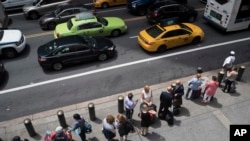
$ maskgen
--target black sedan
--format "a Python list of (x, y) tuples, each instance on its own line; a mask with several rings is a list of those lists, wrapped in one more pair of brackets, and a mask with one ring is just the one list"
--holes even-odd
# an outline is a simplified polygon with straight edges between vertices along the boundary
[(198, 15), (198, 11), (197, 11), (192, 7), (187, 5), (175, 3), (173, 3), (170, 1), (166, 2), (159, 2), (152, 5), (147, 9), (147, 14), (146, 16), (148, 21), (153, 24), (166, 21), (167, 20), (173, 18), (177, 19), (176, 20), (175, 22), (194, 22), (196, 19)]
[(48, 13), (42, 16), (39, 21), (40, 27), (45, 30), (46, 29), (52, 30), (55, 29), (56, 25), (60, 23), (67, 22), (69, 19), (82, 12), (93, 12), (91, 13), (96, 14), (95, 11), (92, 6), (86, 5), (76, 5), (71, 4), (67, 5), (62, 5), (58, 7), (55, 11)]
[(115, 50), (116, 46), (114, 45), (112, 41), (107, 38), (103, 37), (99, 37), (83, 36), (74, 35), (72, 36), (68, 36), (55, 39), (45, 44), (40, 46), (37, 51), (38, 55), (38, 61), (41, 66), (46, 69), (49, 69), (60, 70), (66, 65), (95, 60), (104, 61), (108, 59), (109, 58), (114, 56), (116, 52)]

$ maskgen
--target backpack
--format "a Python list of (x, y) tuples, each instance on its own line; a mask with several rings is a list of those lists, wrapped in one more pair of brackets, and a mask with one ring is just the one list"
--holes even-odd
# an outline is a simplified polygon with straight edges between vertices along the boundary
[(54, 141), (69, 141), (69, 140), (66, 134), (64, 133), (60, 133), (62, 134), (56, 134), (53, 140)]
[(92, 125), (88, 122), (86, 120), (84, 124), (85, 128), (85, 133), (90, 134), (92, 131)]

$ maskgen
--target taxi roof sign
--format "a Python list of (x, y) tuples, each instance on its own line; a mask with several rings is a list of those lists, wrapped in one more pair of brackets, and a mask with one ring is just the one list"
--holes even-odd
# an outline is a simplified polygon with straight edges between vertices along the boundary
[(96, 18), (95, 17), (92, 13), (86, 12), (78, 14), (75, 16), (76, 21), (83, 20), (92, 19)]

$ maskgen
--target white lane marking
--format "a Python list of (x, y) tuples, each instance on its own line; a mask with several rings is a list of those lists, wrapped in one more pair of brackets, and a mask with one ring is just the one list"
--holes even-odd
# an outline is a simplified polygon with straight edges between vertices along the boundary
[(206, 46), (188, 50), (184, 51), (182, 51), (165, 55), (154, 57), (149, 58), (126, 63), (114, 66), (112, 66), (104, 68), (91, 71), (81, 73), (63, 77), (45, 81), (31, 84), (9, 89), (0, 91), (0, 93), (1, 95), (13, 92), (30, 88), (44, 85), (57, 82), (75, 78), (84, 76), (97, 73), (106, 71), (120, 68), (138, 64), (151, 61), (158, 60), (160, 59), (169, 57), (182, 54), (193, 52), (210, 48), (231, 44), (245, 41), (250, 40), (250, 37), (246, 38), (244, 38), (231, 41), (227, 42), (220, 43)]
[(132, 37), (128, 37), (132, 39), (133, 38), (137, 38), (139, 36), (130, 36)]

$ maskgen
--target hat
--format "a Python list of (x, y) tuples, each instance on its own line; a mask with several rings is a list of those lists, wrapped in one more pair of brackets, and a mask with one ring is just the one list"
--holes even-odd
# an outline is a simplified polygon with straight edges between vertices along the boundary
[(234, 51), (230, 51), (230, 55), (235, 55), (235, 52)]
[(55, 130), (56, 133), (60, 133), (63, 132), (63, 128), (60, 126), (58, 126)]

